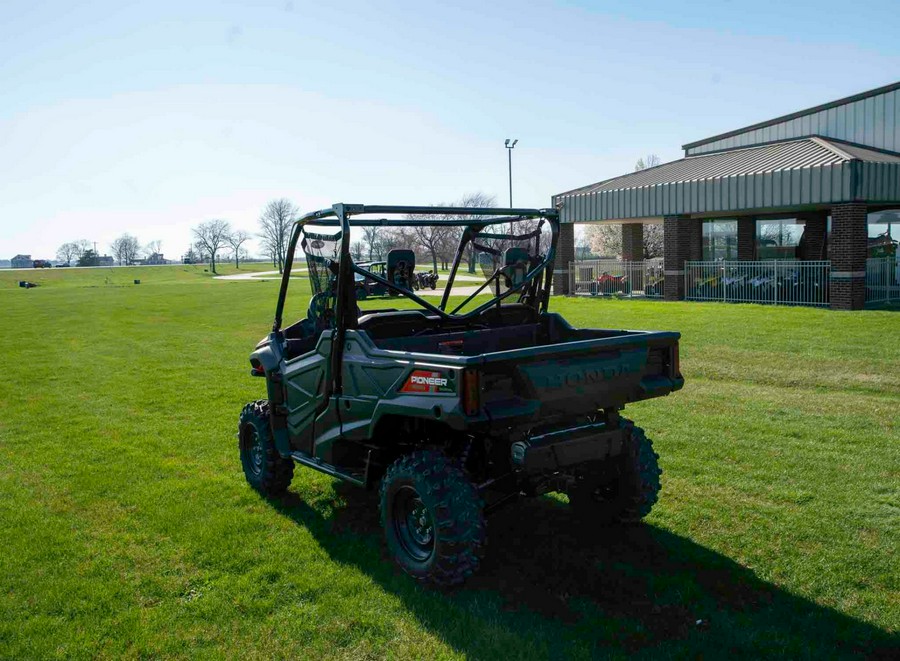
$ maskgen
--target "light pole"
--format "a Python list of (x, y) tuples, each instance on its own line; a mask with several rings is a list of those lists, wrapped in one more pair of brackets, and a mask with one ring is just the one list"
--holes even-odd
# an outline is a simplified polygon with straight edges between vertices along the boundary
[(505, 146), (508, 151), (509, 175), (509, 205), (511, 209), (513, 205), (512, 200), (512, 179), (511, 158), (512, 150), (516, 145), (518, 141), (517, 139), (505, 139)]

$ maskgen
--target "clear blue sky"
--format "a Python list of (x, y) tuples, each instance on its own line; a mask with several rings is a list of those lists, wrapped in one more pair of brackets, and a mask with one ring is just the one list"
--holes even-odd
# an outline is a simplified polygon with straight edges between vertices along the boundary
[(551, 194), (629, 171), (638, 157), (652, 151), (667, 161), (681, 156), (680, 144), (900, 79), (897, 2), (756, 2), (752, 3), (598, 2), (538, 3), (512, 2), (309, 3), (292, 0), (252, 2), (48, 2), (7, 0), (0, 5), (0, 259), (20, 252), (50, 258), (62, 241), (87, 238), (103, 249), (124, 230), (146, 241), (160, 239), (168, 257), (186, 250), (191, 225), (216, 216), (253, 231), (260, 208), (269, 199), (286, 195), (305, 211), (337, 201), (379, 203), (439, 203), (479, 189), (507, 201), (506, 136), (521, 140), (513, 155), (515, 204), (548, 206)]

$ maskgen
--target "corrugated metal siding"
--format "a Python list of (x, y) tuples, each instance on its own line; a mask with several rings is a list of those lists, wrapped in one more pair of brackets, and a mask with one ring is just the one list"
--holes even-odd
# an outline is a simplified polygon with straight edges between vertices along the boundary
[(750, 130), (722, 139), (694, 146), (686, 150), (686, 155), (697, 155), (725, 149), (732, 149), (813, 135), (818, 135), (867, 145), (875, 148), (900, 152), (900, 89), (887, 92), (835, 107), (825, 109), (782, 122)]
[[(738, 150), (682, 159), (570, 191), (566, 194), (585, 193), (627, 188), (636, 188), (669, 182), (732, 176), (738, 174), (771, 171), (781, 169), (812, 167), (841, 162), (846, 159), (845, 155), (827, 142), (815, 139), (803, 139)], [(896, 161), (898, 157), (887, 156)], [(868, 150), (863, 150), (871, 154), (877, 154)]]
[(900, 163), (845, 161), (800, 169), (742, 174), (718, 178), (663, 183), (645, 187), (564, 194), (554, 197), (553, 204), (562, 203), (561, 219), (564, 223), (643, 218), (685, 214), (755, 212), (794, 206), (833, 204), (861, 199), (871, 202), (900, 203)]

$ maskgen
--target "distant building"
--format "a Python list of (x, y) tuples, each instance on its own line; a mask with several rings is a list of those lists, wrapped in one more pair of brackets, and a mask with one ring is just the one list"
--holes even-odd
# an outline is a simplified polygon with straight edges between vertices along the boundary
[(30, 254), (26, 255), (20, 254), (11, 259), (11, 268), (33, 268), (33, 262), (32, 258)]
[(0, 260), (0, 268), (10, 268), (11, 266), (11, 261), (9, 260)]
[(164, 257), (162, 253), (153, 253), (144, 260), (144, 264), (149, 265), (160, 265), (169, 263)]
[[(621, 224), (623, 261), (643, 261), (643, 225), (662, 224), (664, 236), (664, 299), (685, 300), (693, 274), (701, 265), (721, 260), (739, 266), (738, 262), (794, 261), (808, 271), (824, 263), (829, 270), (828, 281), (815, 288), (826, 295), (832, 309), (860, 309), (866, 303), (868, 257), (893, 256), (896, 227), (900, 226), (900, 82), (683, 145), (684, 158), (553, 195), (553, 206), (559, 209), (561, 224), (557, 257), (556, 290), (569, 294), (569, 284), (564, 275), (575, 257), (575, 223)], [(877, 278), (881, 266), (873, 263), (871, 276)]]
[(97, 257), (98, 261), (98, 266), (114, 266), (114, 258), (109, 255), (102, 255)]

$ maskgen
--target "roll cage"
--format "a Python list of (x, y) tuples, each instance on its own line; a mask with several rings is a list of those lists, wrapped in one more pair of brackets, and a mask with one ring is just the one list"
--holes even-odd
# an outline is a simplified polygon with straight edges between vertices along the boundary
[[(297, 244), (302, 240), (332, 240), (337, 242), (337, 259), (311, 255), (307, 251), (307, 258), (318, 262), (335, 276), (335, 326), (339, 333), (356, 322), (356, 304), (354, 288), (354, 274), (360, 274), (413, 301), (431, 313), (447, 320), (465, 320), (475, 317), (516, 293), (532, 293), (529, 300), (540, 313), (546, 311), (550, 292), (552, 269), (556, 251), (559, 229), (558, 212), (550, 209), (413, 206), (384, 206), (336, 204), (330, 208), (308, 213), (295, 221), (287, 253), (272, 332), (278, 333), (282, 326), (282, 316)], [(449, 226), (465, 227), (439, 305), (435, 305), (414, 293), (353, 262), (350, 252), (350, 228), (365, 226), (404, 227)], [(490, 247), (474, 243), (479, 239), (504, 239), (520, 241), (538, 236), (545, 221), (550, 228), (550, 244), (547, 252), (528, 264), (527, 272), (503, 292), (497, 285), (495, 297), (466, 313), (459, 312), (493, 282), (498, 283), (505, 273), (502, 264), (472, 293), (461, 303), (448, 312), (449, 297), (462, 259), (469, 244), (473, 244), (481, 251), (492, 251)], [(484, 228), (534, 219), (540, 220), (537, 230), (523, 234), (484, 233)], [(318, 227), (339, 227), (339, 231), (333, 235), (303, 234), (307, 225)], [(383, 217), (391, 214), (401, 214), (408, 217)], [(429, 218), (410, 218), (417, 215)]]

